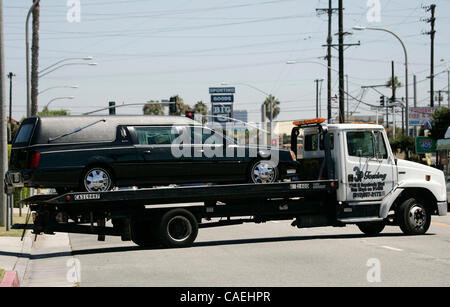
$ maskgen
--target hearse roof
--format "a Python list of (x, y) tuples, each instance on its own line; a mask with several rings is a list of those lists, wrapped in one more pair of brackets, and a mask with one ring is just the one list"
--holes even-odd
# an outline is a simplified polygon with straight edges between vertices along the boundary
[[(39, 124), (34, 135), (34, 144), (61, 143), (84, 142), (95, 142), (110, 141), (114, 140), (116, 136), (117, 126), (121, 125), (125, 126), (144, 125), (190, 125), (196, 122), (188, 118), (180, 116), (57, 116), (53, 117), (39, 117)], [(70, 133), (78, 128), (85, 127), (92, 124), (92, 125), (76, 133), (60, 138), (58, 137), (66, 133)], [(49, 141), (55, 138), (59, 139)]]
[(115, 126), (120, 125), (157, 125), (188, 124), (192, 124), (195, 122), (187, 117), (179, 116), (148, 116), (144, 115), (140, 116), (125, 116), (121, 115), (109, 116), (97, 116), (61, 116), (39, 117), (40, 121), (42, 125), (57, 125), (58, 127), (61, 125), (66, 125), (76, 127), (104, 119), (106, 124)]

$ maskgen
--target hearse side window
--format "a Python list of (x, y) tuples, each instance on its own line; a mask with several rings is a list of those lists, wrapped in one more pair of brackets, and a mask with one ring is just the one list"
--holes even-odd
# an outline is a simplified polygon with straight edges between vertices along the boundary
[(152, 127), (134, 127), (138, 141), (140, 145), (168, 145), (172, 144), (172, 141), (178, 136), (173, 134), (172, 133), (172, 127), (168, 126), (156, 126)]
[(34, 124), (32, 123), (28, 124), (26, 124), (22, 125), (17, 135), (14, 143), (28, 143), (28, 140), (29, 142), (33, 130)]
[(374, 144), (373, 135), (371, 131), (354, 131), (352, 132), (347, 132), (347, 142), (348, 152), (349, 156), (361, 157), (370, 158), (375, 158), (374, 151)]

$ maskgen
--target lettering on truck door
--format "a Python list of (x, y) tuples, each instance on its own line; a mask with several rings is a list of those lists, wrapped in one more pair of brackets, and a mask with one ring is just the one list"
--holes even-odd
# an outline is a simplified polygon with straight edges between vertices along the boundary
[(394, 187), (394, 172), (395, 164), (388, 147), (382, 130), (356, 130), (346, 132), (346, 147), (347, 152), (346, 159), (346, 197), (346, 201), (367, 201), (382, 200)]

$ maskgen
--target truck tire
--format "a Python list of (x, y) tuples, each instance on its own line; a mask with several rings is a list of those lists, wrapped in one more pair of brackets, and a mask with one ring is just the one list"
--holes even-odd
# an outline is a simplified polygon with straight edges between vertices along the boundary
[(409, 198), (402, 203), (398, 208), (396, 212), (396, 219), (401, 229), (405, 234), (410, 235), (418, 235), (425, 234), (429, 228), (431, 223), (431, 216), (427, 209), (422, 202), (417, 199), (413, 198)]
[(160, 244), (158, 237), (157, 227), (156, 227), (154, 222), (148, 221), (138, 220), (140, 221), (133, 221), (131, 224), (131, 240), (137, 245), (143, 248), (149, 248), (158, 247)]
[(196, 219), (193, 214), (189, 211), (184, 209), (174, 209), (167, 212), (162, 216), (159, 227), (159, 238), (161, 242), (165, 247), (172, 248), (177, 248), (188, 247), (192, 245), (196, 238), (198, 233), (198, 224)]
[(357, 224), (358, 228), (365, 234), (371, 236), (377, 235), (383, 231), (386, 225), (382, 222), (369, 222), (365, 223), (361, 223)]

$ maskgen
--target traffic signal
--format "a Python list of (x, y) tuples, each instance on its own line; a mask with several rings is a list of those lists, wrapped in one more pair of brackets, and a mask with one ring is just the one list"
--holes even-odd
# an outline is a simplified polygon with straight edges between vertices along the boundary
[(109, 104), (109, 115), (116, 115), (115, 101), (114, 103), (114, 101), (110, 101)]
[(191, 119), (194, 120), (194, 112), (190, 111), (186, 111), (185, 114), (186, 117)]
[(176, 97), (174, 96), (175, 97), (170, 97), (169, 102), (170, 102), (169, 107), (169, 114), (171, 115), (176, 114), (177, 110), (176, 109)]
[(385, 96), (381, 96), (380, 99), (380, 106), (384, 107), (385, 105)]

